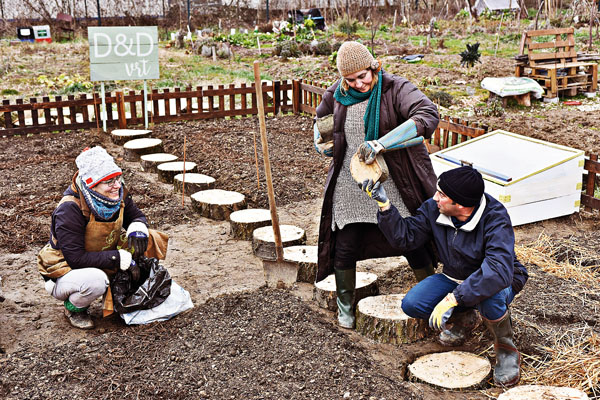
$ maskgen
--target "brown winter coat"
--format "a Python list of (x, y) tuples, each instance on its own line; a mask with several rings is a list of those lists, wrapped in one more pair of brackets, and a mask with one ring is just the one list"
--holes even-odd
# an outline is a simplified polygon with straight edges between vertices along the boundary
[[(317, 118), (334, 113), (334, 146), (333, 157), (325, 184), (324, 197), (320, 221), (318, 249), (318, 270), (316, 279), (317, 283), (333, 272), (335, 233), (331, 228), (332, 224), (333, 193), (342, 164), (346, 148), (344, 129), (347, 108), (335, 100), (333, 95), (339, 83), (339, 81), (325, 91), (317, 110)], [(415, 121), (418, 135), (429, 139), (436, 128), (439, 120), (437, 108), (425, 95), (406, 79), (383, 72), (379, 132), (379, 138), (383, 136), (394, 128), (411, 118)], [(391, 176), (409, 211), (414, 214), (422, 202), (434, 195), (436, 187), (436, 177), (426, 147), (422, 145), (398, 150), (383, 154)]]

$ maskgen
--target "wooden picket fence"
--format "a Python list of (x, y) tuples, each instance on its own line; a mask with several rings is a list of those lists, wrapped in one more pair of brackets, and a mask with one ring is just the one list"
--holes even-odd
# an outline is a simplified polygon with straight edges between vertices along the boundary
[[(237, 86), (233, 84), (192, 88), (154, 89), (148, 93), (148, 121), (154, 123), (257, 115), (258, 111), (255, 86), (243, 84)], [(57, 96), (52, 101), (48, 96), (40, 100), (31, 97), (28, 102), (17, 98), (14, 105), (8, 100), (3, 100), (0, 106), (0, 137), (46, 132), (85, 129), (101, 127), (99, 116), (101, 99), (98, 94)], [(317, 107), (328, 85), (304, 80), (263, 82), (262, 87), (265, 112), (273, 114), (288, 113), (315, 115)], [(107, 110), (107, 128), (124, 128), (143, 124), (145, 112), (142, 91), (106, 93), (105, 99)], [(443, 115), (432, 138), (426, 143), (430, 152), (446, 148), (486, 133), (488, 128), (477, 123)], [(600, 210), (600, 199), (594, 197), (594, 193), (600, 190), (600, 166), (598, 155), (588, 154), (584, 166), (585, 173), (581, 203), (588, 208)]]

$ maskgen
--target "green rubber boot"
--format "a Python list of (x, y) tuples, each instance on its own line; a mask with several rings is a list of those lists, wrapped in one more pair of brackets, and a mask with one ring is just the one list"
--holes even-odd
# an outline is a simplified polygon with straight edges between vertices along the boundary
[(340, 327), (350, 329), (354, 329), (355, 325), (354, 304), (355, 296), (356, 274), (356, 268), (350, 269), (335, 269), (336, 292), (337, 298), (336, 300), (338, 308), (338, 322)]
[(494, 368), (494, 383), (499, 386), (504, 387), (510, 387), (516, 385), (520, 379), (520, 371), (521, 357), (513, 341), (513, 332), (509, 309), (500, 319), (494, 321), (483, 318), (484, 323), (494, 337), (494, 347), (496, 355), (496, 364)]

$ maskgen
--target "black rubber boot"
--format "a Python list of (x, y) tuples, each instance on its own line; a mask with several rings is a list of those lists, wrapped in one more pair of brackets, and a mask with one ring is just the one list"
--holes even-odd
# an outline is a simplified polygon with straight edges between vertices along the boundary
[(338, 311), (338, 322), (340, 327), (350, 329), (354, 329), (355, 323), (354, 306), (356, 278), (356, 268), (350, 269), (335, 269), (336, 290)]
[(488, 330), (494, 335), (494, 345), (496, 356), (496, 364), (494, 368), (494, 381), (496, 385), (504, 387), (510, 387), (516, 385), (520, 379), (520, 372), (521, 356), (514, 344), (513, 339), (513, 332), (509, 309), (499, 320), (489, 320), (482, 318)]
[(412, 271), (418, 283), (419, 282), (432, 275), (435, 273), (434, 270), (433, 266), (429, 263), (426, 267), (420, 268), (415, 269), (411, 267)]
[(466, 339), (466, 336), (478, 325), (479, 321), (478, 315), (474, 309), (473, 309), (460, 313), (454, 312), (447, 322), (447, 324), (452, 324), (451, 328), (442, 330), (439, 335), (438, 340), (444, 346), (452, 347), (461, 346)]

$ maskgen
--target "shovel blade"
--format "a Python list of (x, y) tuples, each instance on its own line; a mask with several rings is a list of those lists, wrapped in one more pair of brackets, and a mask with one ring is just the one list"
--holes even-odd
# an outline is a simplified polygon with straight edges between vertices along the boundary
[(263, 260), (263, 265), (265, 280), (268, 287), (283, 288), (291, 288), (297, 280), (298, 271), (298, 267), (296, 263), (273, 260)]

